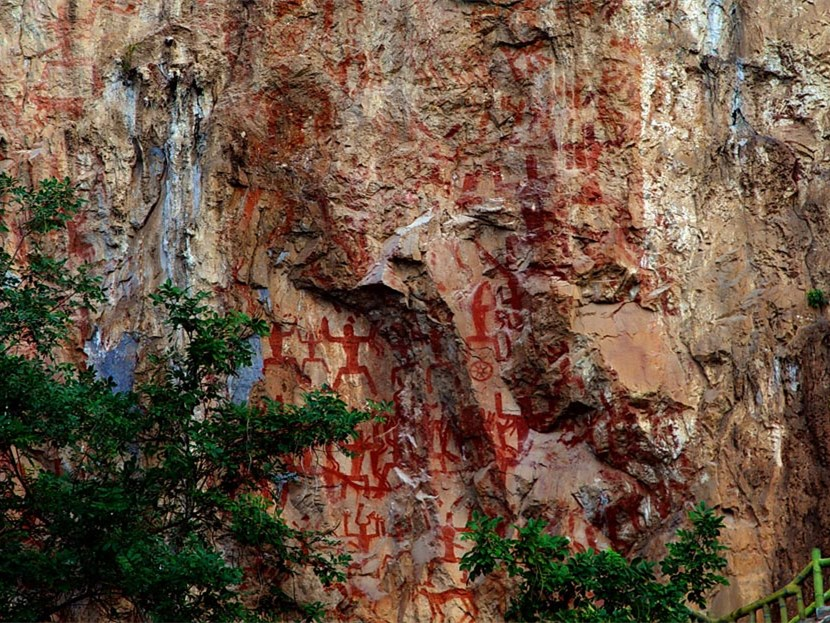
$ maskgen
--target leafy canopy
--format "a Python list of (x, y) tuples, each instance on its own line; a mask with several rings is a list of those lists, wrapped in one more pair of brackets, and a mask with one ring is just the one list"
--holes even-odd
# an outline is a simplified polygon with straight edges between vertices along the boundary
[(470, 580), (502, 568), (511, 577), (518, 578), (517, 592), (510, 604), (507, 615), (510, 620), (526, 622), (599, 623), (685, 623), (691, 619), (687, 601), (703, 608), (705, 594), (714, 586), (728, 583), (719, 573), (727, 564), (721, 553), (727, 548), (718, 541), (724, 520), (702, 502), (689, 513), (692, 530), (678, 530), (676, 542), (667, 545), (668, 553), (661, 563), (662, 581), (655, 574), (655, 563), (639, 558), (629, 561), (612, 550), (571, 553), (568, 538), (545, 533), (546, 522), (530, 518), (525, 525), (517, 528), (517, 536), (511, 539), (500, 536), (497, 529), (502, 520), (475, 513), (461, 539), (473, 541), (474, 548), (462, 557), (461, 568), (468, 571)]
[(328, 389), (310, 392), (300, 406), (267, 400), (260, 404), (236, 404), (229, 399), (227, 378), (252, 360), (251, 338), (267, 335), (266, 322), (235, 311), (221, 313), (208, 306), (206, 293), (192, 293), (167, 282), (150, 298), (166, 319), (168, 346), (151, 360), (154, 372), (133, 391), (115, 394), (111, 381), (95, 379), (93, 372), (59, 361), (60, 346), (73, 330), (73, 313), (103, 300), (98, 281), (85, 266), (75, 268), (45, 251), (83, 203), (69, 181), (44, 180), (35, 191), (6, 175), (0, 175), (0, 390), (0, 617), (13, 621), (40, 621), (71, 614), (73, 608), (94, 608), (97, 617), (112, 620), (205, 621), (272, 620), (284, 613), (300, 614), (306, 621), (322, 620), (324, 610), (319, 603), (298, 604), (280, 588), (286, 578), (302, 569), (311, 569), (324, 585), (343, 580), (348, 556), (339, 552), (328, 534), (288, 526), (276, 503), (285, 484), (293, 478), (286, 461), (312, 447), (354, 440), (358, 423), (379, 416), (386, 405), (370, 404), (363, 410), (352, 410)]
[(92, 309), (94, 304), (103, 300), (99, 278), (90, 276), (88, 266), (84, 265), (74, 270), (67, 270), (67, 259), (57, 259), (43, 249), (54, 233), (62, 230), (83, 204), (69, 180), (44, 179), (37, 190), (31, 190), (6, 173), (0, 173), (0, 346), (5, 354), (13, 349), (17, 351), (36, 350), (39, 355), (46, 356), (67, 336), (71, 326), (71, 313), (80, 308)]

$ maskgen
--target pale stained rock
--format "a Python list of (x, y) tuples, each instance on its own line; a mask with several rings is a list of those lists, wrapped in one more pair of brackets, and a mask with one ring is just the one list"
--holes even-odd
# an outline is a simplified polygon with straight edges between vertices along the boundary
[(620, 384), (628, 390), (633, 398), (646, 398), (658, 395), (669, 396), (672, 400), (692, 406), (696, 402), (693, 390), (695, 385), (694, 369), (688, 357), (682, 359), (673, 349), (675, 343), (666, 332), (661, 316), (657, 313), (644, 309), (633, 303), (618, 305), (587, 305), (578, 309), (573, 325), (574, 332), (585, 335), (597, 344), (606, 370), (612, 371)]

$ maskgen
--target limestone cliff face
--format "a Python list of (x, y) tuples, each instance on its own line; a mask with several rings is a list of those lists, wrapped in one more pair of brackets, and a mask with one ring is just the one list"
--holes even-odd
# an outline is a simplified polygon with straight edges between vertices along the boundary
[(731, 570), (741, 579), (717, 598), (722, 608), (758, 595), (805, 562), (812, 544), (830, 550), (827, 501), (830, 418), (830, 325), (804, 303), (807, 288), (830, 287), (830, 152), (830, 32), (826, 0), (158, 0), (0, 0), (0, 166), (29, 178), (66, 174), (82, 183), (91, 201), (66, 244), (74, 256), (96, 263), (105, 278), (110, 303), (86, 328), (88, 359), (127, 387), (137, 358), (160, 332), (145, 297), (164, 279), (215, 291), (217, 304), (265, 316), (274, 329), (233, 389), (241, 397), (266, 394), (288, 400), (325, 381), (355, 402), (367, 397), (395, 401), (394, 417), (365, 429), (354, 459), (328, 450), (307, 458), (305, 483), (287, 491), (286, 504), (298, 523), (335, 528), (356, 558), (350, 581), (332, 600), (341, 621), (499, 621), (503, 598), (496, 584), (467, 586), (458, 566), (461, 532), (473, 508), (512, 517), (540, 515), (581, 544), (655, 553), (675, 529), (689, 500), (706, 499), (728, 515)]

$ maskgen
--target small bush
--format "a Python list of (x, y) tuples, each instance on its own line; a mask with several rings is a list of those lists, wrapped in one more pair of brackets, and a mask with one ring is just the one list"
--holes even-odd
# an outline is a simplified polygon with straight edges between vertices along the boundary
[(720, 573), (727, 565), (722, 554), (727, 548), (719, 542), (724, 518), (701, 502), (688, 514), (691, 530), (678, 530), (675, 542), (667, 544), (668, 552), (659, 565), (640, 558), (629, 561), (612, 550), (572, 553), (567, 538), (545, 533), (546, 522), (530, 518), (523, 527), (517, 527), (517, 538), (504, 538), (497, 533), (502, 520), (475, 513), (461, 539), (474, 542), (474, 548), (463, 556), (460, 569), (468, 571), (470, 581), (500, 569), (519, 581), (506, 615), (506, 620), (530, 623), (688, 623), (692, 614), (686, 603), (704, 607), (706, 594), (714, 587), (729, 583)]
[(814, 287), (807, 292), (807, 304), (812, 308), (820, 309), (826, 306), (828, 302), (827, 294), (822, 290)]

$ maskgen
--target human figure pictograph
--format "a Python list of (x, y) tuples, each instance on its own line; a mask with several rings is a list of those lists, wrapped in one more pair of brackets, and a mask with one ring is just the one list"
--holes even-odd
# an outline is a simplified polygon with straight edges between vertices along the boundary
[(473, 325), (474, 323), (475, 333), (468, 337), (468, 341), (477, 344), (490, 344), (494, 341), (489, 334), (488, 321), (488, 315), (495, 310), (495, 300), (489, 282), (483, 281), (475, 290), (471, 306)]
[(458, 557), (456, 550), (459, 548), (459, 540), (457, 536), (459, 531), (453, 523), (454, 512), (447, 512), (444, 524), (438, 527), (437, 532), (440, 540), (444, 547), (444, 553), (441, 558), (442, 562), (449, 563), (458, 563), (462, 559)]
[(497, 302), (489, 282), (485, 280), (475, 289), (470, 307), (474, 330), (474, 333), (466, 338), (468, 346), (472, 349), (492, 348), (497, 360), (503, 360), (502, 348), (498, 339), (491, 334), (492, 320), (495, 316), (497, 309)]
[(325, 370), (327, 374), (331, 371), (325, 359), (317, 355), (317, 346), (323, 342), (318, 337), (314, 330), (304, 332), (306, 337), (303, 337), (303, 332), (298, 332), (300, 342), (306, 345), (307, 349), (307, 356), (302, 361), (300, 365), (302, 373), (306, 374), (306, 364), (320, 364)]
[[(358, 550), (368, 552), (371, 548), (373, 543), (376, 539), (385, 536), (385, 523), (382, 517), (376, 512), (372, 511), (367, 514), (365, 512), (365, 505), (362, 501), (359, 505), (353, 521), (350, 521), (351, 517), (351, 511), (347, 509), (343, 511), (344, 517), (344, 534), (348, 537), (357, 537)], [(354, 524), (355, 529), (350, 529), (350, 523)], [(364, 515), (364, 521), (359, 520)]]
[(366, 344), (375, 347), (376, 330), (373, 326), (368, 335), (362, 336), (356, 334), (353, 325), (354, 319), (350, 316), (343, 328), (343, 336), (335, 336), (331, 334), (327, 317), (323, 319), (321, 325), (322, 333), (327, 341), (340, 344), (343, 349), (346, 359), (345, 364), (338, 369), (333, 385), (333, 389), (337, 390), (344, 376), (353, 375), (361, 375), (365, 377), (372, 394), (377, 395), (377, 390), (374, 381), (368, 368), (360, 363), (359, 353), (361, 344)]
[(296, 327), (292, 327), (287, 330), (283, 330), (281, 321), (273, 324), (268, 338), (271, 351), (271, 356), (264, 360), (264, 366), (266, 369), (270, 366), (284, 364), (292, 365), (296, 368), (300, 367), (297, 362), (296, 358), (292, 356), (288, 357), (283, 355), (284, 340), (294, 333)]

